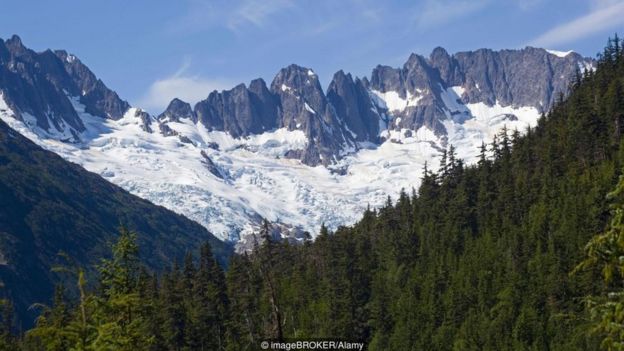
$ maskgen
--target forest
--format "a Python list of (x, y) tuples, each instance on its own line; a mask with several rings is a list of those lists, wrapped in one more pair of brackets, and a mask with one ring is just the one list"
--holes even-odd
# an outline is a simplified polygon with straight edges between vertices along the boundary
[(367, 209), (357, 224), (331, 232), (324, 226), (315, 240), (295, 245), (271, 239), (266, 221), (252, 253), (232, 256), (225, 271), (216, 261), (208, 244), (164, 272), (149, 272), (141, 263), (135, 233), (122, 228), (109, 257), (103, 258), (92, 283), (82, 267), (71, 266), (71, 260), (57, 269), (64, 278), (51, 304), (35, 306), (41, 312), (32, 330), (20, 331), (14, 328), (10, 301), (3, 300), (0, 350), (257, 350), (261, 341), (336, 338), (364, 342), (369, 350), (624, 350), (624, 142), (624, 51), (617, 35), (598, 57), (596, 69), (577, 73), (567, 94), (562, 94), (554, 108), (540, 118), (537, 127), (522, 131), (503, 129), (491, 144), (482, 144), (477, 165), (465, 165), (451, 146), (441, 155), (440, 169), (424, 169), (419, 189), (406, 189), (380, 209)]

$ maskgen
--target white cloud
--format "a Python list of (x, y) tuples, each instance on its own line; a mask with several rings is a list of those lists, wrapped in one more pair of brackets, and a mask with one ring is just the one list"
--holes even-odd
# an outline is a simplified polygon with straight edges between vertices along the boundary
[(482, 9), (488, 4), (489, 0), (448, 0), (444, 1), (436, 0), (427, 0), (422, 8), (417, 6), (418, 13), (416, 19), (416, 23), (419, 28), (424, 29), (430, 28), (446, 24), (455, 20), (469, 15)]
[(565, 44), (608, 30), (612, 29), (620, 25), (624, 24), (624, 1), (598, 0), (594, 0), (591, 2), (593, 11), (588, 14), (568, 22), (555, 27), (544, 33), (531, 41), (529, 45), (541, 47), (554, 47), (560, 45)]
[(199, 76), (189, 75), (187, 72), (190, 66), (190, 61), (186, 60), (176, 73), (168, 77), (154, 81), (149, 87), (144, 95), (139, 99), (135, 105), (153, 113), (158, 114), (164, 110), (172, 99), (177, 98), (193, 104), (207, 97), (209, 93), (215, 90), (229, 89), (232, 85), (228, 80), (213, 80), (205, 79)]

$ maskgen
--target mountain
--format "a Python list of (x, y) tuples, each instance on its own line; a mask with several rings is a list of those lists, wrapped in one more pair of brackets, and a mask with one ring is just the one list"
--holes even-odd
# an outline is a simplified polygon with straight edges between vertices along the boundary
[[(60, 281), (61, 276), (51, 271), (52, 267), (63, 262), (57, 254), (64, 251), (75, 263), (92, 272), (100, 257), (106, 256), (109, 251), (108, 245), (114, 242), (121, 224), (137, 232), (142, 251), (141, 257), (151, 269), (160, 270), (173, 264), (175, 260), (182, 260), (186, 251), (198, 247), (204, 242), (208, 241), (219, 260), (224, 264), (232, 248), (217, 239), (202, 226), (182, 216), (135, 196), (53, 153), (41, 148), (0, 121), (0, 281), (3, 287), (2, 293), (9, 296), (14, 303), (23, 324), (30, 325), (37, 311), (27, 309), (34, 302), (47, 303), (53, 295), (54, 284)], [(73, 290), (75, 277), (65, 282)]]
[[(308, 141), (303, 149), (290, 149), (284, 156), (290, 158), (298, 158), (306, 165), (330, 164), (344, 147), (355, 147), (354, 141), (343, 125), (333, 106), (329, 102), (322, 89), (317, 76), (312, 70), (295, 65), (291, 65), (278, 72), (269, 89), (263, 79), (252, 80), (248, 88), (242, 83), (230, 90), (219, 92), (215, 91), (209, 94), (208, 98), (197, 103), (191, 112), (188, 104), (175, 98), (160, 117), (175, 116), (178, 122), (180, 117), (189, 117), (195, 124), (199, 123), (209, 131), (223, 131), (234, 138), (238, 138), (261, 134), (281, 128), (291, 131), (299, 130), (303, 131)], [(172, 119), (164, 119), (161, 124), (166, 124)]]
[[(405, 129), (414, 131), (424, 126), (440, 137), (448, 136), (449, 132), (444, 123), (449, 120), (461, 123), (476, 116), (472, 106), (480, 104), (483, 108), (497, 108), (510, 106), (514, 108), (525, 107), (536, 109), (540, 113), (547, 112), (556, 100), (559, 93), (567, 93), (567, 85), (577, 70), (583, 70), (591, 65), (591, 60), (586, 60), (576, 53), (570, 53), (564, 56), (558, 56), (546, 50), (528, 47), (521, 50), (507, 50), (497, 51), (482, 49), (472, 52), (461, 52), (451, 56), (442, 48), (438, 47), (432, 51), (429, 60), (419, 55), (412, 54), (401, 69), (378, 65), (373, 71), (369, 86), (370, 91), (382, 100), (379, 105), (385, 107), (385, 112), (393, 115), (389, 129), (401, 130)], [(512, 113), (502, 117), (513, 121), (519, 117)]]
[[(396, 201), (388, 201), (382, 208), (365, 210), (361, 219), (354, 226), (341, 227), (331, 234), (325, 227), (314, 241), (303, 245), (287, 245), (268, 240), (250, 255), (234, 255), (226, 275), (232, 320), (232, 349), (253, 349), (256, 339), (289, 339), (307, 335), (317, 338), (335, 337), (363, 342), (368, 350), (550, 350), (582, 351), (616, 349), (624, 339), (621, 327), (624, 305), (624, 220), (624, 143), (622, 125), (624, 118), (624, 52), (617, 36), (602, 54), (595, 69), (573, 83), (568, 98), (560, 101), (523, 136), (509, 130), (500, 131), (497, 140), (484, 148), (475, 165), (466, 166), (449, 147), (440, 168), (431, 168), (422, 175), (422, 184), (415, 193), (402, 192)], [(523, 99), (519, 89), (510, 99)], [(548, 91), (536, 91), (544, 100)]]
[[(424, 126), (440, 138), (448, 137), (449, 133), (443, 122), (450, 120), (461, 122), (475, 117), (468, 105), (481, 104), (486, 108), (517, 107), (532, 107), (540, 113), (548, 111), (560, 93), (566, 93), (569, 81), (576, 71), (591, 67), (592, 62), (575, 53), (556, 55), (546, 50), (533, 48), (496, 51), (483, 49), (472, 52), (461, 52), (451, 56), (442, 48), (437, 47), (428, 58), (413, 53), (401, 69), (378, 65), (372, 72), (371, 80), (355, 78), (341, 70), (335, 74), (325, 95), (315, 72), (308, 68), (291, 65), (279, 71), (268, 89), (262, 78), (252, 81), (248, 89), (244, 84), (223, 92), (212, 92), (208, 98), (199, 102), (192, 113), (186, 109), (186, 113), (211, 131), (224, 131), (235, 138), (259, 134), (279, 128), (303, 131), (308, 140), (306, 148), (288, 153), (308, 165), (331, 165), (345, 155), (345, 151), (359, 148), (357, 142), (368, 141), (379, 145), (381, 129), (411, 134)], [(167, 114), (182, 101), (175, 99), (163, 114)], [(519, 118), (510, 112), (503, 118), (514, 120)], [(380, 123), (388, 125), (384, 128), (380, 128)]]
[(76, 57), (61, 50), (55, 51), (47, 50), (41, 53), (37, 53), (25, 47), (17, 35), (5, 41), (0, 40), (0, 83), (5, 101), (21, 120), (27, 121), (37, 127), (50, 133), (58, 139), (73, 142), (81, 140), (79, 134), (85, 131), (85, 125), (74, 109), (68, 96), (76, 96), (85, 107), (85, 111), (91, 114), (113, 119), (120, 119), (129, 107), (128, 103), (120, 99), (115, 92), (110, 90), (84, 65)]
[(436, 168), (440, 152), (452, 144), (466, 162), (475, 162), (481, 142), (489, 142), (502, 127), (522, 132), (537, 121), (567, 89), (577, 70), (591, 69), (595, 62), (572, 52), (564, 54), (536, 48), (496, 51), (483, 49), (450, 55), (442, 48), (435, 49), (428, 58), (413, 53), (402, 67), (377, 66), (369, 77), (355, 77), (343, 71), (336, 72), (325, 93), (313, 69), (291, 65), (280, 70), (269, 85), (262, 78), (220, 92), (214, 91), (193, 106), (175, 98), (162, 114), (152, 116), (122, 100), (102, 83), (74, 56), (61, 51), (34, 52), (25, 48), (16, 36), (1, 44), (2, 70), (8, 78), (0, 81), (0, 117), (13, 128), (45, 148), (102, 176), (132, 193), (184, 215), (200, 223), (222, 239), (236, 241), (242, 247), (250, 247), (246, 236), (259, 228), (264, 217), (281, 227), (281, 235), (291, 241), (304, 240), (306, 232), (317, 233), (322, 222), (332, 229), (356, 221), (368, 204), (376, 207), (384, 204), (388, 195), (396, 196), (399, 189), (417, 187), (424, 163)]
[(253, 253), (233, 255), (225, 275), (208, 250), (202, 248), (197, 262), (188, 254), (183, 265), (156, 277), (141, 276), (132, 235), (121, 235), (112, 260), (99, 274), (103, 277), (100, 289), (86, 292), (87, 301), (97, 300), (82, 314), (78, 298), (68, 300), (58, 293), (54, 304), (23, 337), (11, 333), (7, 318), (0, 325), (0, 345), (7, 349), (43, 350), (56, 349), (256, 350), (262, 340), (291, 345), (288, 340), (339, 338), (336, 349), (399, 350), (559, 350), (572, 351), (617, 350), (624, 340), (621, 327), (624, 307), (624, 138), (624, 49), (617, 37), (610, 41), (595, 68), (573, 82), (567, 99), (559, 100), (525, 135), (505, 129), (479, 152), (477, 164), (467, 166), (449, 145), (438, 170), (424, 170), (420, 187), (411, 194), (402, 190), (398, 198), (377, 209), (368, 208), (354, 226), (342, 226), (333, 233), (323, 226), (316, 240), (295, 246), (272, 238), (272, 226), (265, 221)]

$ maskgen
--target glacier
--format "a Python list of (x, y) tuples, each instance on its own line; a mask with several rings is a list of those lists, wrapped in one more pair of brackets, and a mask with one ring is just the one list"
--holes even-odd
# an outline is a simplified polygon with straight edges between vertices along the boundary
[[(265, 218), (284, 227), (282, 236), (304, 241), (306, 231), (313, 238), (323, 223), (330, 229), (354, 223), (369, 205), (374, 208), (382, 206), (389, 196), (396, 197), (401, 189), (408, 191), (418, 187), (425, 162), (432, 169), (437, 169), (440, 152), (452, 144), (456, 149), (458, 156), (468, 163), (475, 162), (481, 142), (489, 143), (503, 127), (522, 132), (528, 127), (536, 124), (540, 114), (535, 107), (489, 106), (483, 103), (463, 105), (458, 97), (462, 87), (450, 87), (442, 93), (448, 118), (443, 122), (448, 134), (440, 137), (424, 126), (414, 131), (403, 129), (384, 129), (379, 134), (385, 141), (379, 145), (363, 142), (352, 152), (330, 167), (309, 167), (298, 160), (281, 157), (286, 151), (302, 149), (308, 140), (301, 130), (289, 131), (283, 128), (248, 137), (234, 138), (222, 131), (210, 131), (201, 124), (186, 119), (166, 124), (178, 134), (167, 136), (146, 131), (143, 120), (139, 117), (140, 109), (130, 108), (120, 120), (105, 119), (87, 114), (78, 97), (70, 97), (74, 108), (87, 128), (80, 135), (80, 142), (59, 141), (58, 135), (52, 135), (29, 122), (27, 118), (17, 119), (0, 94), (0, 118), (16, 130), (41, 146), (105, 178), (132, 193), (197, 221), (221, 239), (244, 244)], [(397, 101), (396, 94), (371, 92), (371, 96), (381, 108), (400, 110), (418, 102), (416, 98), (410, 96), (406, 101)], [(207, 157), (218, 173), (206, 166)]]

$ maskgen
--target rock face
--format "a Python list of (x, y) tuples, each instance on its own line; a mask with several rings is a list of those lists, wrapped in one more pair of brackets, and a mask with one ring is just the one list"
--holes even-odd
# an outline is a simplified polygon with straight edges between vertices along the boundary
[[(528, 48), (521, 50), (504, 50), (496, 52), (488, 49), (482, 49), (472, 52), (460, 52), (449, 58), (452, 67), (457, 67), (456, 74), (446, 77), (449, 86), (454, 85), (460, 85), (465, 88), (465, 94), (461, 97), (464, 102), (470, 103), (483, 102), (491, 106), (497, 102), (504, 106), (510, 105), (517, 106), (532, 106), (544, 111), (548, 110), (556, 100), (559, 91), (565, 93), (570, 80), (574, 75), (577, 69), (583, 69), (588, 62), (576, 53), (570, 53), (563, 57), (551, 54), (544, 49)], [(431, 61), (436, 67), (437, 61)]]
[(265, 83), (262, 79), (253, 80), (248, 89), (243, 83), (230, 90), (220, 92), (214, 91), (204, 100), (195, 105), (193, 114), (202, 124), (210, 130), (226, 131), (234, 137), (242, 137), (254, 134), (260, 134), (266, 131), (274, 129), (277, 125), (278, 117), (278, 103), (273, 95), (268, 90)]
[(446, 131), (442, 123), (446, 118), (461, 121), (472, 117), (467, 111), (464, 105), (480, 103), (491, 106), (533, 107), (544, 113), (551, 107), (559, 93), (565, 93), (569, 82), (577, 70), (586, 68), (593, 63), (573, 52), (563, 57), (552, 54), (545, 50), (528, 47), (521, 50), (510, 50), (494, 51), (485, 49), (469, 52), (461, 52), (451, 56), (442, 48), (435, 48), (428, 59), (413, 53), (401, 69), (384, 66), (379, 66), (373, 70), (369, 88), (379, 98), (378, 104), (385, 113), (393, 114), (394, 119), (389, 128), (417, 130), (424, 125), (439, 136), (445, 135)]
[[(448, 134), (444, 122), (450, 120), (459, 123), (474, 117), (467, 106), (471, 104), (482, 104), (488, 107), (531, 107), (545, 113), (555, 101), (559, 93), (565, 93), (569, 82), (577, 70), (590, 67), (593, 63), (577, 54), (557, 55), (542, 49), (528, 47), (521, 50), (508, 50), (496, 51), (484, 49), (450, 55), (442, 48), (435, 48), (428, 58), (413, 53), (401, 68), (377, 65), (369, 79), (354, 78), (341, 70), (334, 75), (325, 94), (322, 89), (317, 76), (311, 69), (292, 65), (279, 71), (268, 89), (262, 79), (253, 80), (247, 88), (243, 83), (230, 90), (210, 93), (208, 98), (196, 104), (191, 112), (191, 106), (175, 98), (158, 120), (164, 123), (186, 116), (200, 122), (210, 130), (224, 131), (236, 138), (258, 134), (278, 128), (303, 131), (309, 143), (303, 150), (289, 150), (283, 156), (298, 159), (308, 165), (330, 165), (346, 154), (356, 150), (362, 142), (380, 144), (387, 136), (384, 130), (394, 130), (413, 135), (423, 126), (442, 139)], [(511, 120), (518, 119), (512, 114), (504, 118)]]
[(80, 96), (80, 102), (86, 106), (85, 111), (95, 116), (99, 116), (115, 120), (122, 118), (125, 112), (129, 109), (130, 105), (125, 101), (120, 99), (117, 93), (107, 88), (104, 83), (93, 74), (79, 59), (63, 50), (58, 50), (53, 53), (62, 61), (66, 73), (71, 80), (69, 86), (76, 87), (70, 92), (72, 96)]
[(300, 156), (302, 162), (311, 165), (323, 164), (327, 165), (333, 162), (339, 151), (346, 147), (354, 147), (353, 139), (346, 132), (346, 128), (337, 114), (335, 108), (328, 101), (320, 85), (317, 75), (310, 69), (295, 65), (291, 65), (279, 71), (271, 85), (271, 91), (279, 98), (279, 108), (280, 112), (278, 126), (293, 130), (303, 130), (308, 139), (308, 144)]
[(334, 75), (333, 79), (328, 88), (327, 97), (330, 103), (334, 106), (336, 113), (344, 122), (348, 129), (352, 134), (357, 142), (367, 141), (375, 143), (378, 142), (380, 116), (371, 98), (366, 86), (367, 83), (356, 77), (355, 82), (350, 74), (346, 74), (341, 70)]
[(448, 116), (445, 112), (447, 108), (442, 97), (445, 88), (440, 79), (440, 74), (424, 57), (412, 54), (401, 69), (384, 66), (377, 66), (372, 72), (369, 89), (376, 98), (376, 103), (383, 115), (395, 117), (392, 119), (388, 118), (390, 128), (397, 129), (404, 128), (412, 130), (417, 130), (424, 125), (439, 135), (444, 134), (445, 130), (441, 122)]
[(175, 98), (170, 103), (167, 108), (163, 113), (158, 116), (158, 120), (162, 122), (180, 122), (181, 119), (188, 118), (196, 122), (197, 119), (195, 114), (192, 109), (190, 104), (179, 99)]
[[(153, 119), (151, 115), (150, 115), (146, 112), (140, 109), (131, 109), (134, 118), (136, 118), (140, 121), (139, 124), (142, 130), (148, 133), (153, 133), (152, 125), (153, 121)], [(162, 127), (166, 128), (165, 126)]]
[(48, 50), (37, 53), (25, 47), (17, 35), (5, 41), (0, 40), (0, 91), (5, 102), (17, 114), (19, 118), (67, 141), (79, 141), (79, 135), (85, 128), (74, 107), (70, 98), (75, 98), (85, 107), (85, 111), (93, 115), (113, 119), (120, 119), (129, 107), (128, 103), (120, 99), (115, 92), (109, 89), (84, 65), (76, 57), (65, 52)]
[[(190, 117), (194, 122), (198, 122), (211, 131), (224, 131), (236, 138), (259, 134), (279, 128), (304, 131), (309, 142), (304, 150), (292, 150), (283, 156), (298, 158), (307, 165), (331, 164), (344, 148), (355, 148), (354, 135), (347, 133), (349, 126), (345, 124), (325, 95), (316, 74), (310, 69), (293, 65), (279, 71), (269, 89), (263, 79), (253, 80), (248, 87), (241, 83), (232, 89), (219, 92), (214, 91), (209, 94), (208, 98), (197, 103), (192, 111), (189, 104), (175, 98), (158, 118), (162, 123), (177, 121), (181, 118)], [(358, 92), (362, 99), (368, 98), (361, 81)]]

